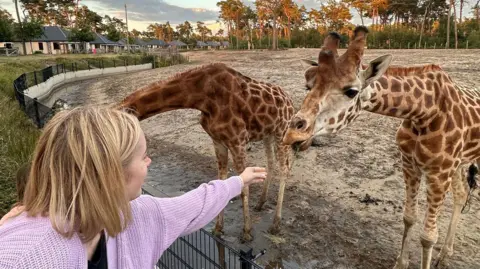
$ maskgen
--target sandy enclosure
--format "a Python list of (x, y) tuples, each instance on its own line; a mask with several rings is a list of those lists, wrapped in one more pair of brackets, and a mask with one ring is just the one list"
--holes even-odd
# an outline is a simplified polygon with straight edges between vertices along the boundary
[[(257, 212), (251, 209), (255, 240), (247, 245), (240, 245), (239, 240), (243, 223), (240, 198), (233, 200), (226, 209), (225, 228), (225, 239), (237, 248), (254, 247), (254, 254), (266, 247), (267, 253), (257, 261), (263, 265), (283, 262), (283, 268), (392, 268), (400, 249), (403, 230), (402, 208), (404, 196), (404, 187), (399, 155), (394, 139), (400, 120), (364, 112), (354, 123), (338, 135), (323, 138), (318, 145), (301, 154), (294, 162), (292, 176), (287, 183), (284, 202), (282, 234), (273, 240), (267, 237), (266, 230), (272, 222), (279, 182), (271, 184), (268, 200), (263, 211)], [(73, 105), (94, 104), (107, 104), (118, 101), (137, 88), (154, 81), (165, 79), (179, 72), (210, 62), (223, 62), (250, 77), (279, 85), (292, 97), (298, 109), (305, 95), (303, 75), (304, 69), (299, 62), (300, 58), (317, 59), (318, 49), (293, 49), (286, 51), (241, 51), (193, 52), (188, 54), (192, 63), (136, 73), (89, 80), (69, 85), (64, 90), (63, 98)], [(152, 117), (142, 122), (148, 140), (149, 152), (153, 159), (148, 184), (166, 193), (173, 195), (192, 189), (202, 183), (216, 178), (216, 162), (211, 140), (198, 123), (199, 112), (194, 110), (177, 110)], [(434, 50), (367, 50), (364, 62), (386, 53), (394, 54), (393, 64), (412, 64), (439, 63), (459, 84), (480, 87), (480, 50), (456, 51)], [(476, 192), (469, 212), (462, 215), (455, 239), (454, 254), (451, 259), (449, 268), (480, 268), (480, 195)], [(410, 246), (411, 259), (410, 268), (419, 268), (421, 248), (419, 237), (426, 204), (425, 189), (423, 183), (419, 199), (419, 217)], [(450, 193), (439, 219), (439, 239), (434, 250), (434, 258), (444, 240), (451, 214), (452, 198)], [(256, 142), (249, 153), (248, 165), (267, 166), (262, 143)], [(261, 185), (251, 187), (250, 206), (254, 206), (260, 194)], [(367, 203), (362, 201), (367, 195), (377, 202)]]

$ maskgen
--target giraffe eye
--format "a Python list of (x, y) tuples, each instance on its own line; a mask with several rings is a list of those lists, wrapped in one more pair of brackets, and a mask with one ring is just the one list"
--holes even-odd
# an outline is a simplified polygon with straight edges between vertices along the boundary
[(353, 98), (360, 92), (357, 89), (353, 88), (349, 88), (345, 90), (344, 89), (344, 93), (347, 97), (351, 98)]
[(306, 91), (310, 91), (311, 90), (311, 86), (310, 88), (308, 85), (304, 86), (306, 87), (305, 90)]

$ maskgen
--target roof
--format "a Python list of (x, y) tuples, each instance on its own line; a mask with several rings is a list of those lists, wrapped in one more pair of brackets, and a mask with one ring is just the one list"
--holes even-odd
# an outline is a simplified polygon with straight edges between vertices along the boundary
[[(124, 38), (120, 40), (117, 42), (120, 46), (126, 46), (126, 38)], [(129, 43), (129, 47), (138, 47), (138, 45)]]
[(205, 42), (199, 41), (198, 41), (196, 42), (196, 46), (205, 47), (203, 46), (208, 46)]
[(68, 42), (68, 36), (70, 32), (57, 26), (43, 26), (43, 35), (37, 38), (31, 40), (34, 41), (40, 41), (44, 42), (59, 41)]
[(175, 40), (168, 43), (168, 44), (172, 46), (186, 46), (186, 44), (181, 41), (177, 40)]
[(93, 33), (96, 35), (96, 39), (94, 41), (88, 42), (91, 44), (96, 44), (113, 45), (119, 45), (118, 43), (110, 40), (105, 37), (105, 36), (98, 33)]
[(134, 44), (141, 46), (147, 46), (148, 44), (144, 41), (140, 39), (136, 38), (134, 40)]
[(208, 41), (206, 42), (208, 46), (215, 46), (213, 47), (218, 46), (219, 46), (221, 45), (217, 42), (213, 41)]
[(148, 45), (166, 46), (168, 44), (165, 41), (157, 39), (153, 39), (145, 43)]

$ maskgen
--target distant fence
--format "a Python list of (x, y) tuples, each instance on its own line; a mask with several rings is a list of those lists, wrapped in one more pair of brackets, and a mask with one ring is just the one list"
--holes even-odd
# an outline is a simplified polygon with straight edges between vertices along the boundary
[[(127, 69), (131, 66), (133, 67), (146, 64), (151, 64), (152, 68), (164, 67), (186, 62), (190, 59), (179, 54), (157, 56), (151, 55), (137, 57), (123, 57), (125, 56), (99, 59), (87, 59), (74, 62), (62, 63), (50, 66), (40, 70), (22, 74), (13, 82), (15, 92), (15, 96), (21, 108), (34, 123), (38, 128), (42, 128), (53, 115), (58, 108), (58, 104), (54, 104), (53, 106), (49, 106), (37, 98), (38, 96), (28, 92), (35, 86), (39, 86), (43, 83), (48, 83), (53, 81), (64, 73), (65, 77), (84, 76), (90, 71), (102, 70), (102, 73), (119, 67), (124, 67)], [(52, 85), (45, 85), (46, 89)]]

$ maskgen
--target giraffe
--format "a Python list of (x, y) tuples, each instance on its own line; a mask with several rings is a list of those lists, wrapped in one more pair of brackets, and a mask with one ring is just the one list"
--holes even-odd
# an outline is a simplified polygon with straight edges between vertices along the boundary
[(364, 51), (368, 29), (359, 25), (354, 31), (354, 36), (345, 53), (338, 57), (336, 42), (322, 47), (318, 57), (318, 63), (304, 61), (309, 67), (305, 73), (306, 84), (308, 92), (299, 110), (292, 119), (282, 142), (287, 145), (302, 145), (302, 150), (307, 149), (312, 138), (341, 131), (358, 117), (360, 111), (364, 110), (386, 116), (404, 119), (396, 134), (396, 142), (401, 154), (403, 175), (405, 183), (405, 193), (403, 218), (404, 229), (400, 252), (396, 259), (394, 269), (403, 269), (408, 267), (409, 260), (408, 249), (412, 228), (417, 219), (417, 209), (419, 188), (422, 176), (426, 179), (427, 189), (427, 206), (420, 241), (422, 246), (421, 261), (421, 268), (430, 268), (432, 259), (432, 249), (438, 238), (437, 217), (443, 204), (447, 191), (453, 191), (454, 207), (445, 242), (435, 260), (434, 265), (443, 264), (453, 252), (453, 241), (462, 208), (466, 201), (468, 188), (464, 173), (468, 164), (479, 163), (480, 157), (480, 91), (459, 87), (438, 65), (428, 65), (404, 68), (397, 66), (389, 68), (392, 58), (389, 54), (378, 57), (365, 66), (360, 67)]
[[(196, 109), (201, 111), (200, 124), (213, 141), (217, 161), (218, 179), (227, 179), (228, 150), (232, 155), (234, 169), (240, 174), (245, 168), (247, 160), (246, 146), (248, 142), (263, 141), (267, 158), (267, 177), (264, 182), (261, 196), (254, 210), (260, 211), (267, 198), (268, 188), (271, 181), (274, 164), (274, 153), (280, 169), (280, 184), (274, 220), (268, 232), (279, 233), (284, 190), (290, 167), (292, 148), (281, 143), (290, 120), (294, 113), (293, 103), (289, 96), (279, 87), (269, 83), (261, 82), (246, 76), (222, 63), (214, 63), (188, 70), (164, 81), (154, 82), (138, 89), (126, 97), (116, 107), (131, 110), (141, 120), (148, 118), (163, 112), (179, 109)], [(254, 239), (251, 233), (251, 221), (249, 213), (249, 190), (247, 186), (241, 193), (244, 219), (244, 224), (242, 240), (246, 242)], [(214, 233), (219, 236), (223, 233), (224, 217), (223, 210), (217, 217)]]

